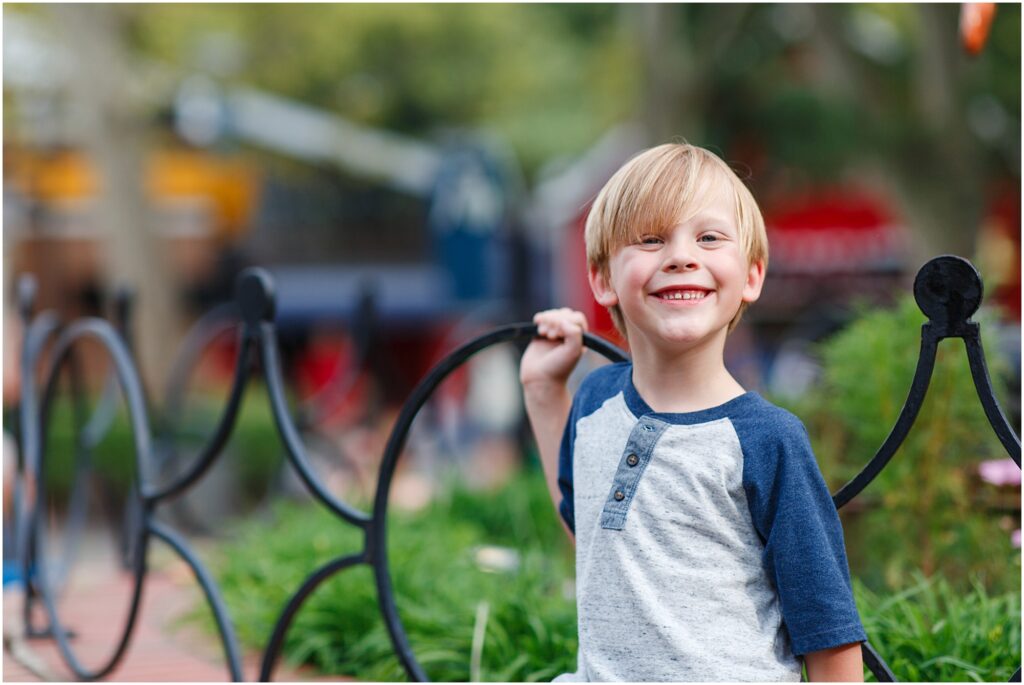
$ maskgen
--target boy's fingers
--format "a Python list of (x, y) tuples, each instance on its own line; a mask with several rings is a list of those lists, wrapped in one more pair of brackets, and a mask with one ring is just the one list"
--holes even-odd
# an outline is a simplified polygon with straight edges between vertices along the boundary
[(588, 330), (586, 317), (580, 312), (567, 308), (540, 311), (534, 315), (533, 321), (537, 326), (539, 337), (545, 337), (552, 340), (568, 337), (578, 331), (581, 338), (583, 332)]
[(584, 332), (588, 331), (588, 324), (586, 316), (580, 312), (574, 312), (574, 317)]
[(548, 322), (538, 323), (538, 329), (537, 333), (538, 337), (554, 340), (561, 337), (559, 327)]
[(561, 308), (557, 311), (564, 317), (579, 325), (584, 331), (588, 330), (588, 326), (586, 317), (582, 312), (569, 308)]
[(584, 330), (576, 321), (571, 321), (567, 320), (563, 322), (561, 329), (564, 339), (574, 347), (582, 346), (582, 338)]
[(549, 311), (545, 311), (537, 314), (534, 320), (538, 327), (538, 334), (545, 336), (550, 335), (553, 327), (557, 329), (557, 319), (552, 318)]

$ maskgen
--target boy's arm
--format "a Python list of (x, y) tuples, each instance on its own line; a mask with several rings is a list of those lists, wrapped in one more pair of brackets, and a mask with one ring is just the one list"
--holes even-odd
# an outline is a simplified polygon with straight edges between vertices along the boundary
[[(564, 383), (548, 385), (538, 384), (524, 384), (524, 397), (528, 416), (538, 448), (550, 496), (557, 510), (562, 497), (558, 484), (558, 464), (560, 443), (571, 408), (571, 397)], [(559, 519), (570, 539), (574, 539), (573, 534), (560, 514)]]
[[(566, 386), (567, 379), (583, 352), (582, 336), (587, 327), (586, 317), (579, 312), (563, 308), (539, 313), (533, 318), (538, 327), (538, 337), (533, 340), (524, 352), (520, 369), (520, 379), (523, 386), (526, 410), (537, 444), (549, 492), (557, 510), (562, 497), (558, 482), (558, 465), (561, 439), (570, 413), (572, 399)], [(564, 520), (559, 516), (569, 536), (574, 537)]]
[(864, 682), (861, 642), (856, 642), (838, 647), (808, 653), (804, 656), (808, 681), (817, 682)]

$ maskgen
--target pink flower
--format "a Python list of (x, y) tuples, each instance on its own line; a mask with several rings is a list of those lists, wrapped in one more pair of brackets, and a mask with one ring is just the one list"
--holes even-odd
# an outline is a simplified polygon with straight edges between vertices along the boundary
[(1021, 548), (1021, 529), (1016, 529), (1011, 535), (1011, 544), (1016, 548)]
[(996, 486), (1011, 485), (1019, 486), (1021, 483), (1021, 469), (1011, 458), (984, 461), (979, 464), (978, 469), (979, 474), (983, 480)]

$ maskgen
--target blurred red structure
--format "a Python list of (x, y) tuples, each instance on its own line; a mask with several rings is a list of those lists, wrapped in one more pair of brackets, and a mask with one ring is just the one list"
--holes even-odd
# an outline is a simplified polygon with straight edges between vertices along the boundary
[(883, 268), (900, 268), (903, 264), (908, 250), (906, 230), (884, 200), (862, 189), (831, 187), (819, 191), (786, 198), (767, 211), (765, 218), (769, 237), (771, 270), (788, 274), (813, 274), (846, 273)]

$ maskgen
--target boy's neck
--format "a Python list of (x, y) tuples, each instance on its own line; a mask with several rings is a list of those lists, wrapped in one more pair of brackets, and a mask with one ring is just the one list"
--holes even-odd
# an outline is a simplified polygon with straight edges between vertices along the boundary
[(743, 394), (745, 390), (730, 374), (724, 364), (724, 349), (725, 335), (720, 338), (683, 350), (666, 350), (646, 345), (642, 342), (631, 348), (633, 364), (633, 382), (637, 391), (652, 410), (659, 413), (682, 413), (698, 411), (718, 406)]

